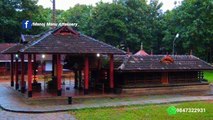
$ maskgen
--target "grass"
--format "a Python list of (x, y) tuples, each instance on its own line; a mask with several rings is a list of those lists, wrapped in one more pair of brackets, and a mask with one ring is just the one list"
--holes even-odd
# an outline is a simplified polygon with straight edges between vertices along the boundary
[[(140, 105), (119, 107), (105, 108), (84, 109), (80, 110), (72, 111), (69, 113), (73, 115), (79, 120), (168, 120), (172, 119), (177, 120), (209, 120), (213, 118), (213, 101), (200, 101), (198, 102), (188, 102), (172, 104), (151, 105), (145, 105), (147, 106)], [(169, 115), (166, 111), (168, 107), (173, 106), (174, 106), (177, 108), (205, 108), (206, 112), (201, 113), (177, 113), (174, 115)]]
[(213, 71), (207, 71), (205, 72), (204, 73), (204, 78), (208, 80), (208, 82), (213, 83)]

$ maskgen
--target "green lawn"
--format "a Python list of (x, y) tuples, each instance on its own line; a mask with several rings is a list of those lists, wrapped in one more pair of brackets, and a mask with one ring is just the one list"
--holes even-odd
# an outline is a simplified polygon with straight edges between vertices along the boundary
[(209, 82), (213, 82), (213, 71), (207, 71), (205, 72), (204, 73), (204, 78), (208, 80)]
[[(85, 109), (81, 110), (71, 111), (71, 114), (75, 116), (78, 120), (144, 120), (168, 120), (172, 119), (179, 120), (209, 120), (213, 118), (213, 101), (200, 101), (198, 102), (188, 102), (172, 104), (151, 105), (147, 105), (145, 106), (141, 105), (133, 106), (120, 107), (110, 108), (105, 108), (89, 109)], [(171, 106), (175, 106), (177, 108), (205, 108), (206, 112), (200, 113), (202, 112), (192, 113), (177, 113), (174, 115), (169, 115), (167, 112), (167, 108)]]

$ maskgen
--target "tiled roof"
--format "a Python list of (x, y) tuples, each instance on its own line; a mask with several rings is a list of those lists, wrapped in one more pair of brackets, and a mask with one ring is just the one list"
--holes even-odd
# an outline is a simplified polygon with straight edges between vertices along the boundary
[[(128, 55), (115, 55), (114, 58), (114, 68), (117, 69), (121, 66), (121, 64), (125, 62), (125, 60), (128, 60)], [(108, 66), (109, 66), (109, 65), (108, 64)]]
[(13, 46), (17, 44), (14, 43), (0, 43), (0, 52)]
[[(14, 43), (1, 43), (0, 46), (0, 51), (1, 52), (9, 48), (15, 46), (13, 45), (17, 45)], [(5, 61), (10, 60), (10, 55), (2, 54), (0, 52), (0, 57), (0, 61)]]
[(13, 54), (20, 52), (18, 51), (24, 47), (24, 45), (22, 44), (18, 43), (12, 47), (9, 48), (2, 51), (0, 52), (4, 54), (8, 54), (15, 53)]
[[(125, 52), (112, 46), (105, 43), (92, 38), (82, 34), (78, 33), (75, 31), (67, 27), (63, 27), (50, 31), (49, 31), (44, 34), (42, 34), (39, 36), (37, 36), (37, 39), (31, 38), (34, 36), (22, 36), (25, 40), (29, 41), (29, 39), (33, 39), (27, 43), (23, 45), (23, 44), (18, 45), (4, 52), (5, 53), (12, 53), (16, 52), (45, 54), (52, 54), (56, 53), (69, 54), (91, 54), (95, 53), (108, 54), (124, 54)], [(64, 28), (65, 33), (60, 33), (61, 30), (62, 32)], [(68, 32), (66, 31), (69, 30)]]
[[(21, 48), (20, 44), (10, 43), (1, 43), (0, 46), (0, 52), (7, 50), (7, 49), (11, 49), (11, 51), (15, 51), (15, 49), (16, 48), (16, 49)], [(10, 62), (11, 58), (12, 57), (8, 54), (2, 54), (0, 53), (0, 62)], [(37, 54), (36, 57), (37, 60), (52, 60), (52, 56), (50, 55), (45, 55), (45, 59), (44, 57), (43, 59), (41, 54)], [(25, 54), (25, 60), (27, 60), (27, 56)], [(20, 46), (20, 47), (17, 47), (18, 46)], [(16, 47), (15, 47), (13, 46), (16, 46)]]
[(123, 63), (120, 65), (119, 69), (125, 71), (160, 71), (185, 70), (213, 70), (213, 68), (211, 65), (204, 61), (192, 55), (179, 55), (171, 56), (174, 60), (174, 62), (162, 62), (162, 59), (167, 55), (156, 55), (142, 56), (138, 56), (134, 55), (132, 56), (127, 57), (129, 58), (124, 59)]
[(47, 32), (36, 35), (23, 35), (22, 33), (21, 37), (22, 41), (21, 43), (18, 43), (14, 45), (13, 46), (3, 50), (4, 51), (0, 51), (4, 54), (8, 54), (21, 52), (19, 51), (24, 48), (26, 48), (24, 47), (30, 44), (31, 44), (39, 39), (46, 34), (46, 33)]
[(143, 50), (141, 50), (136, 53), (135, 54), (135, 55), (139, 55), (143, 56), (150, 55)]

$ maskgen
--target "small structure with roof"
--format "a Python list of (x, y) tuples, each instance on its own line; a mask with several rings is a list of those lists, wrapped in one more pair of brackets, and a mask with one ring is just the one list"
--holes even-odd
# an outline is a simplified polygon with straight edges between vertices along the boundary
[[(80, 71), (84, 71), (84, 77), (83, 82), (84, 94), (88, 94), (89, 87), (90, 69), (90, 64), (93, 63), (92, 58), (98, 54), (107, 55), (109, 59), (109, 77), (108, 81), (109, 89), (114, 90), (114, 54), (125, 54), (125, 52), (112, 46), (92, 38), (85, 35), (81, 34), (74, 30), (66, 26), (56, 28), (41, 34), (37, 35), (22, 35), (23, 42), (16, 45), (2, 52), (5, 54), (11, 54), (11, 86), (14, 86), (15, 82), (15, 88), (18, 89), (21, 87), (21, 92), (25, 93), (25, 87), (24, 82), (25, 84), (24, 73), (24, 56), (28, 55), (28, 81), (27, 79), (28, 87), (27, 89), (28, 93), (28, 97), (32, 97), (33, 90), (32, 83), (32, 76), (33, 72), (32, 72), (34, 61), (36, 61), (36, 54), (45, 54), (52, 55), (52, 61), (53, 65), (52, 78), (51, 82), (49, 84), (53, 89), (57, 91), (57, 95), (61, 97), (62, 89), (61, 85), (62, 81), (62, 65), (61, 63), (62, 55), (67, 55), (77, 57), (75, 56), (80, 56), (79, 60), (83, 62), (83, 66)], [(18, 71), (17, 73), (19, 64), (18, 60), (21, 59), (21, 66), (22, 70), (21, 75), (21, 83), (19, 86)], [(16, 80), (14, 82), (14, 75)], [(14, 65), (14, 59), (16, 60)], [(81, 84), (83, 83), (78, 83)], [(14, 73), (15, 70), (15, 74)]]
[(143, 48), (143, 44), (141, 42), (141, 47), (140, 51), (139, 51), (133, 55), (141, 56), (145, 56), (150, 55), (146, 52), (145, 51)]
[(119, 83), (120, 87), (130, 86), (134, 87), (153, 86), (161, 86), (168, 85), (166, 86), (175, 85), (205, 84), (209, 84), (208, 83), (204, 81), (203, 71), (209, 70), (213, 70), (212, 66), (206, 62), (192, 55), (150, 55), (144, 56), (134, 55), (128, 57), (124, 56), (119, 59), (125, 59), (122, 61), (123, 62), (119, 61), (121, 65), (118, 69), (120, 73), (118, 73), (121, 82)]
[[(10, 55), (4, 54), (2, 54), (0, 53), (0, 75), (5, 75), (9, 73), (10, 67)], [(12, 43), (1, 43), (0, 46), (0, 52), (13, 46), (16, 44)]]

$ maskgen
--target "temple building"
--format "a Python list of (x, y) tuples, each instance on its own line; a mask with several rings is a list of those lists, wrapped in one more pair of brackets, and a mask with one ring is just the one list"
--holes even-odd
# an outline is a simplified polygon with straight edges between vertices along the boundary
[(204, 80), (203, 72), (202, 71), (208, 70), (212, 70), (212, 66), (211, 65), (196, 57), (192, 55), (148, 55), (144, 56), (134, 55), (129, 57), (123, 56), (118, 56), (122, 58), (118, 58), (124, 60), (119, 63), (120, 64), (121, 64), (117, 69), (118, 78), (120, 78), (118, 82), (118, 86), (127, 87), (129, 86), (134, 87), (152, 86), (167, 85), (183, 85), (198, 84), (205, 83)]
[[(209, 70), (213, 70), (212, 66), (204, 61), (192, 55), (159, 55), (147, 54), (142, 47), (140, 51), (133, 55), (129, 55), (124, 51), (105, 43), (80, 33), (66, 26), (62, 26), (48, 31), (38, 35), (22, 35), (23, 42), (9, 48), (1, 52), (4, 54), (9, 54), (11, 59), (11, 86), (21, 90), (22, 93), (27, 93), (27, 97), (31, 97), (37, 93), (42, 92), (41, 88), (42, 88), (40, 81), (33, 80), (35, 62), (38, 55), (46, 55), (51, 56), (52, 70), (50, 74), (50, 80), (46, 82), (47, 87), (42, 90), (47, 89), (48, 92), (54, 92), (58, 96), (69, 95), (67, 96), (76, 95), (77, 90), (78, 95), (84, 95), (91, 94), (95, 92), (102, 93), (122, 93), (122, 89), (129, 88), (158, 87), (180, 85), (178, 86), (189, 85), (195, 85), (209, 84), (203, 79), (203, 75), (202, 71)], [(63, 82), (63, 69), (68, 69), (74, 73), (74, 85), (70, 84), (66, 85), (66, 82)], [(24, 74), (25, 75), (24, 71), (27, 71), (28, 80), (25, 80)], [(27, 57), (27, 64), (24, 64), (24, 58)], [(17, 72), (20, 65), (21, 67), (21, 73)], [(76, 89), (70, 89), (71, 86)], [(19, 80), (19, 73), (21, 77)], [(68, 92), (74, 90), (75, 92)]]

